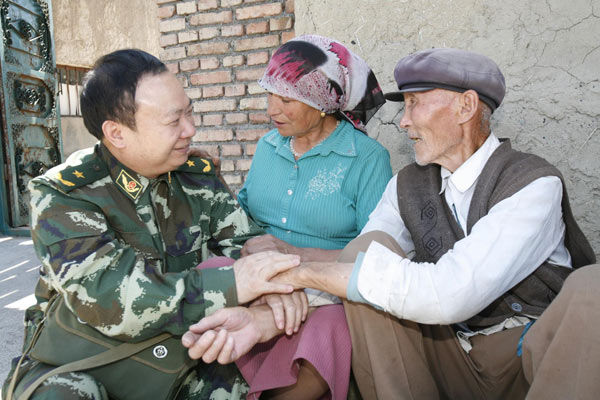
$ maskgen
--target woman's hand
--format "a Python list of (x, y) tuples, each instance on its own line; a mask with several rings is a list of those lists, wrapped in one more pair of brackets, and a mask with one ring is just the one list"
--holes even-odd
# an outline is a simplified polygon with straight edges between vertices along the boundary
[(272, 251), (287, 254), (295, 254), (300, 255), (300, 249), (281, 240), (270, 234), (264, 235), (252, 238), (246, 241), (241, 251), (242, 256), (246, 256), (248, 255), (266, 251)]
[(277, 328), (284, 331), (287, 335), (291, 335), (299, 330), (301, 323), (305, 321), (308, 314), (308, 300), (304, 290), (297, 290), (290, 294), (273, 294), (265, 295), (253, 302), (250, 306), (255, 306), (263, 304), (267, 304), (271, 308)]
[(211, 160), (214, 166), (214, 172), (216, 176), (230, 194), (235, 197), (234, 193), (229, 187), (225, 180), (221, 174), (221, 162), (220, 158), (216, 155), (212, 155), (206, 150), (200, 148), (196, 146), (192, 142), (192, 144), (188, 153), (188, 156), (193, 157), (198, 157)]
[(297, 247), (279, 239), (270, 234), (266, 234), (266, 235), (255, 237), (246, 241), (241, 251), (242, 256), (244, 256), (265, 251), (273, 251), (285, 254), (295, 254), (301, 257), (302, 262), (317, 261), (331, 262), (337, 260), (343, 249), (326, 250), (326, 249), (303, 247)]

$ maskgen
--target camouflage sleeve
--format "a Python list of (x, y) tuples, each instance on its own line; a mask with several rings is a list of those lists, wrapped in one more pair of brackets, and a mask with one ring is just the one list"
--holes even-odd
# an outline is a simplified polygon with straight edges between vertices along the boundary
[(64, 294), (67, 305), (78, 317), (104, 334), (123, 340), (139, 341), (163, 332), (183, 334), (191, 324), (219, 308), (237, 305), (237, 299), (233, 269), (227, 268), (200, 271), (196, 269), (175, 273), (163, 273), (162, 260), (149, 259), (119, 239), (100, 210), (96, 205), (64, 193), (50, 183), (38, 178), (30, 182), (32, 239), (43, 266), (45, 277), (54, 290)]
[(225, 255), (237, 259), (240, 257), (240, 251), (246, 241), (251, 238), (265, 233), (248, 215), (240, 206), (236, 199), (223, 187), (215, 198), (210, 215), (210, 228), (213, 240), (211, 244), (211, 250), (219, 255)]

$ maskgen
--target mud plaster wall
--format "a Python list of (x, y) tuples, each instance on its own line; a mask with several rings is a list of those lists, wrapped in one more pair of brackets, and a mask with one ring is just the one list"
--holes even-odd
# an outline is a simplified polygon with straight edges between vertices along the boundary
[[(107, 0), (103, 1), (91, 0), (51, 0), (52, 5), (56, 63), (70, 65), (91, 67), (97, 58), (112, 51), (123, 48), (139, 48), (157, 56), (160, 50), (159, 41), (159, 21), (157, 15), (158, 8), (156, 2), (144, 0)], [(61, 128), (63, 144), (63, 157), (65, 158), (76, 150), (92, 146), (97, 140), (86, 130), (80, 117), (62, 117), (61, 118)]]
[[(446, 1), (370, 0), (295, 0), (296, 34), (314, 33), (339, 39), (367, 61), (375, 72), (384, 91), (394, 90), (392, 69), (399, 58), (417, 50), (434, 47), (454, 47), (480, 52), (494, 59), (505, 74), (508, 92), (502, 106), (494, 113), (493, 130), (497, 136), (510, 138), (514, 148), (540, 155), (558, 167), (565, 177), (575, 216), (598, 256), (600, 252), (600, 50), (600, 0), (493, 1), (460, 0)], [(412, 147), (404, 131), (397, 126), (402, 111), (400, 103), (386, 103), (368, 125), (369, 134), (385, 145), (391, 153), (394, 172), (413, 160)]]
[(136, 47), (158, 56), (160, 50), (159, 41), (159, 21), (157, 17), (157, 5), (155, 1), (141, 0), (105, 0), (101, 1), (93, 0), (52, 0), (54, 32), (56, 60), (58, 64), (65, 64), (85, 66), (91, 66), (98, 57), (118, 49)]

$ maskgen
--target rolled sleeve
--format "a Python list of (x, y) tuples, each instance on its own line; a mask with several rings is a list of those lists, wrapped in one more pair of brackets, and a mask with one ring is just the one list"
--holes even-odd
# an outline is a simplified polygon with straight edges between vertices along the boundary
[(402, 308), (402, 304), (394, 304), (394, 313), (390, 308), (390, 299), (392, 291), (392, 287), (402, 281), (399, 277), (398, 268), (402, 258), (377, 242), (373, 242), (364, 255), (358, 277), (357, 285), (358, 291), (363, 298), (370, 303), (382, 309), (395, 315), (401, 315)]
[(356, 257), (350, 279), (347, 287), (346, 294), (347, 299), (351, 301), (356, 302), (371, 304), (362, 296), (358, 290), (358, 276), (360, 272), (365, 252), (359, 252)]

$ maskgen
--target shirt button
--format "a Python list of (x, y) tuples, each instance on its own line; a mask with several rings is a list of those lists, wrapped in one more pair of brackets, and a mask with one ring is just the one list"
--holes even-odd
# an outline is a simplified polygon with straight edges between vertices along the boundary
[(292, 232), (289, 230), (285, 232), (288, 234), (289, 234)]
[(522, 307), (521, 304), (517, 303), (512, 303), (511, 306), (512, 309), (516, 312), (520, 313), (522, 311)]
[(297, 163), (296, 165), (295, 163), (294, 168), (297, 169), (298, 167)]
[(293, 193), (294, 192), (290, 189), (288, 189), (287, 193), (288, 195), (292, 195)]
[(283, 217), (281, 220), (283, 224), (284, 222), (284, 225), (287, 221), (287, 218)]

